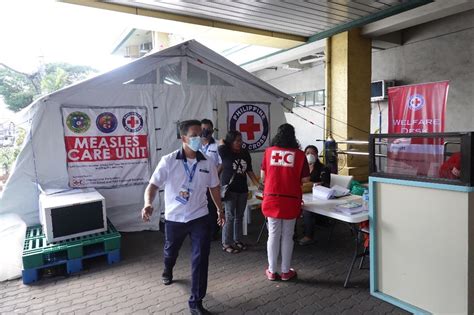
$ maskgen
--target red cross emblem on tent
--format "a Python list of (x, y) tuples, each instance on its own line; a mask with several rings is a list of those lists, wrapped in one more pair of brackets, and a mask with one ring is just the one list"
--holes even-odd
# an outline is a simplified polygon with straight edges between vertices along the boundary
[(229, 122), (228, 129), (240, 131), (242, 135), (242, 147), (250, 151), (255, 151), (263, 148), (268, 145), (269, 135), (269, 104), (265, 103), (251, 103), (229, 102)]
[(271, 153), (270, 161), (270, 165), (274, 166), (293, 167), (294, 165), (295, 156), (295, 152), (289, 151), (277, 150), (273, 150)]
[(126, 122), (126, 124), (132, 128), (133, 130), (135, 127), (139, 122), (139, 120), (134, 116), (130, 116)]
[(246, 135), (248, 140), (255, 140), (255, 133), (261, 131), (261, 126), (259, 123), (255, 123), (254, 120), (254, 115), (249, 114), (246, 118), (246, 122), (242, 123), (239, 125), (239, 129), (241, 133), (246, 133)]
[(139, 113), (135, 112), (128, 112), (122, 119), (122, 124), (125, 130), (129, 131), (130, 132), (135, 132), (133, 133), (140, 131), (143, 127), (143, 119), (141, 115)]

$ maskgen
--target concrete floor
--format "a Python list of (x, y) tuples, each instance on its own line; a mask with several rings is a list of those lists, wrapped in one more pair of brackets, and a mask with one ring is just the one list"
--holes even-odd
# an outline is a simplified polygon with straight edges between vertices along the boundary
[[(266, 233), (260, 244), (255, 244), (262, 220), (260, 211), (253, 211), (254, 222), (249, 227), (249, 234), (244, 240), (251, 245), (247, 251), (236, 254), (229, 254), (222, 251), (219, 241), (213, 241), (210, 260), (208, 293), (203, 304), (214, 314), (408, 314), (402, 310), (369, 295), (369, 270), (354, 270), (349, 289), (344, 289), (343, 284), (353, 251), (350, 230), (343, 224), (337, 224), (332, 240), (328, 241), (329, 228), (318, 227), (317, 233), (318, 243), (303, 247), (296, 244), (293, 257), (293, 266), (298, 272), (298, 280), (286, 282), (265, 280), (264, 270), (267, 266), (266, 253)], [(187, 304), (190, 284), (190, 242), (184, 244), (174, 271), (175, 283), (169, 286), (161, 285), (163, 236), (161, 232), (122, 233), (122, 260), (119, 264), (108, 266), (104, 259), (96, 259), (88, 263), (84, 271), (76, 275), (47, 277), (32, 285), (23, 285), (21, 279), (0, 283), (0, 314), (17, 313), (52, 313), (103, 314), (107, 313), (136, 314), (154, 313), (161, 314), (188, 314)], [(297, 230), (301, 233), (302, 227), (299, 221)], [(363, 265), (368, 266), (368, 261)]]

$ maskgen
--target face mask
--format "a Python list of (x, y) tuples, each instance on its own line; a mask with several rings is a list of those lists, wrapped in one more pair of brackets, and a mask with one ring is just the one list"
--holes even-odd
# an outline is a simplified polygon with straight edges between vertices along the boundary
[(312, 154), (308, 154), (306, 155), (308, 163), (310, 164), (314, 164), (316, 161), (316, 157)]
[(212, 136), (213, 131), (209, 129), (203, 129), (202, 132), (201, 137), (203, 138), (210, 139)]
[(189, 143), (187, 143), (187, 145), (192, 151), (197, 152), (200, 148), (201, 144), (201, 140), (200, 137), (189, 137)]

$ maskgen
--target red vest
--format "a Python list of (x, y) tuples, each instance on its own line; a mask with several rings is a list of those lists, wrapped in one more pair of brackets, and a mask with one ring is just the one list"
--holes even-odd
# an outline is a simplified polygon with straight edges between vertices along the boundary
[(262, 206), (263, 216), (281, 219), (295, 219), (300, 215), (302, 198), (301, 179), (304, 162), (306, 158), (304, 152), (298, 149), (282, 148), (274, 146), (266, 149), (263, 157), (262, 168), (265, 172), (264, 195)]

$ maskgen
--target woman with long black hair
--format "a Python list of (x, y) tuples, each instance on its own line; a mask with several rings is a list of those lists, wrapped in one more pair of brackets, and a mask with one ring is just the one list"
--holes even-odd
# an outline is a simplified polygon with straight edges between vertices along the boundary
[[(279, 277), (284, 281), (290, 280), (296, 276), (296, 272), (291, 266), (291, 261), (294, 243), (293, 238), (295, 223), (301, 212), (302, 193), (301, 184), (309, 181), (309, 169), (307, 160), (295, 136), (295, 128), (289, 124), (284, 124), (279, 127), (276, 135), (272, 140), (272, 146), (266, 149), (263, 157), (261, 174), (264, 181), (264, 189), (262, 207), (262, 211), (268, 222), (269, 235), (267, 244), (268, 266), (266, 273), (267, 278), (272, 281)], [(281, 267), (279, 276), (277, 265), (281, 250)]]
[(218, 147), (219, 154), (222, 160), (222, 170), (221, 181), (222, 189), (227, 190), (224, 199), (226, 221), (223, 227), (222, 234), (222, 247), (225, 252), (230, 253), (237, 253), (248, 248), (242, 241), (243, 217), (247, 202), (248, 191), (247, 178), (247, 174), (255, 185), (259, 185), (258, 180), (252, 169), (252, 161), (248, 151), (242, 148), (242, 134), (238, 131), (232, 130), (227, 133), (224, 144)]

